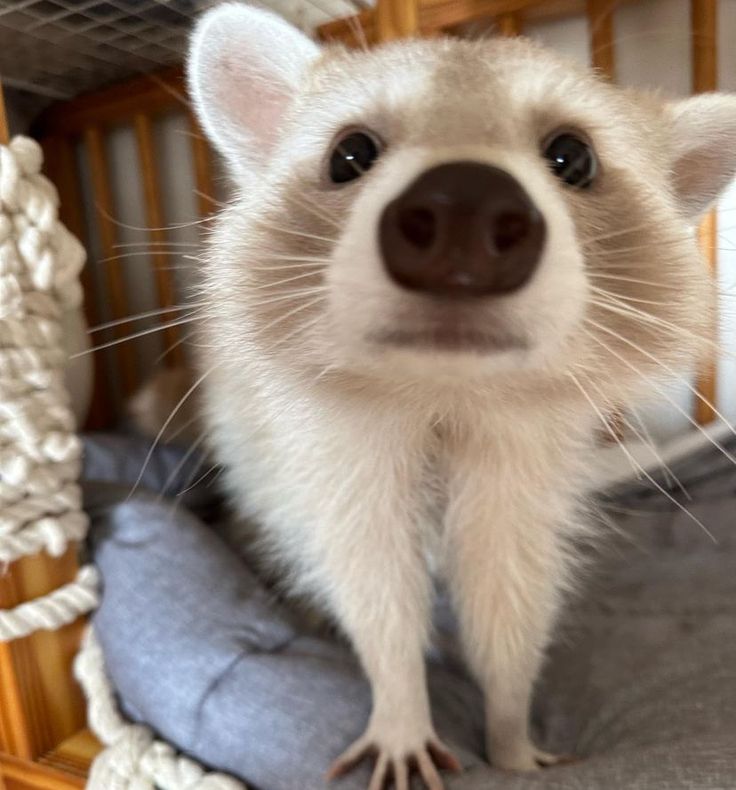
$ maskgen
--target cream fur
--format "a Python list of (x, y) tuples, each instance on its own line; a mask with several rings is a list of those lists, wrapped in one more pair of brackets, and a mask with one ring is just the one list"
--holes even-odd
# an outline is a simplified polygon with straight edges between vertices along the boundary
[[(426, 692), (423, 653), (428, 644), (431, 587), (427, 555), (447, 581), (458, 609), (468, 661), (487, 695), (488, 756), (498, 767), (527, 770), (555, 760), (533, 746), (526, 728), (530, 695), (564, 593), (579, 576), (578, 538), (590, 532), (583, 505), (593, 433), (600, 414), (643, 393), (659, 363), (681, 370), (694, 366), (712, 324), (713, 294), (688, 223), (732, 174), (735, 163), (720, 153), (725, 135), (734, 147), (736, 103), (730, 96), (710, 99), (718, 110), (695, 122), (690, 109), (623, 92), (527, 41), (414, 41), (359, 54), (332, 49), (318, 56), (309, 43), (282, 42), (282, 25), (261, 12), (232, 5), (206, 15), (194, 39), (190, 76), (202, 122), (227, 156), (243, 190), (220, 218), (211, 243), (204, 295), (209, 307), (201, 326), (201, 373), (206, 424), (235, 509), (243, 519), (257, 522), (261, 550), (282, 569), (285, 588), (314, 595), (334, 616), (351, 639), (373, 687), (373, 711), (365, 734), (348, 756), (373, 743), (380, 751), (371, 790), (383, 786), (383, 770), (392, 761), (400, 784), (410, 756), (418, 760), (428, 787), (440, 788), (426, 745), (435, 739)], [(397, 288), (383, 273), (375, 229), (383, 205), (428, 165), (461, 157), (492, 163), (514, 173), (547, 217), (549, 241), (536, 278), (520, 292), (485, 303), (440, 305)], [(432, 328), (447, 321), (523, 339), (522, 347), (497, 353), (443, 352), (393, 346), (376, 341), (375, 333), (398, 327)], [(540, 154), (541, 140), (558, 128), (578, 128), (591, 138), (601, 160), (601, 176), (591, 190), (576, 193), (554, 180)], [(341, 128), (366, 125), (387, 144), (382, 156), (368, 175), (338, 190), (325, 182), (325, 157)], [(262, 148), (249, 120), (232, 109), (239, 94), (253, 102), (264, 84), (271, 95), (290, 95), (275, 123), (279, 134)], [(244, 68), (221, 69), (214, 50), (239, 53)], [(695, 138), (720, 140), (694, 161), (681, 153), (694, 150)], [(604, 288), (621, 301), (602, 308), (596, 288)], [(708, 170), (707, 190), (691, 175), (697, 166)], [(221, 140), (222, 122), (246, 128)]]

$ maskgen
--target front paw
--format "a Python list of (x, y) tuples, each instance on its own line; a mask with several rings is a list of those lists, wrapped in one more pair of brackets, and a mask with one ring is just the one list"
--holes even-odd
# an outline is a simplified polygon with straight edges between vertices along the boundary
[(430, 728), (423, 737), (397, 731), (396, 727), (384, 728), (371, 725), (364, 734), (347, 749), (332, 765), (328, 773), (328, 781), (347, 773), (367, 757), (374, 757), (374, 767), (368, 790), (385, 790), (392, 779), (395, 790), (409, 790), (411, 772), (417, 772), (422, 779), (427, 790), (444, 790), (444, 784), (437, 769), (447, 769), (457, 772), (461, 770), (461, 764)]
[(519, 743), (507, 744), (502, 747), (496, 746), (490, 749), (491, 763), (494, 767), (504, 770), (529, 772), (538, 770), (556, 765), (567, 764), (575, 762), (575, 758), (569, 755), (558, 755), (542, 751), (533, 745), (528, 739)]

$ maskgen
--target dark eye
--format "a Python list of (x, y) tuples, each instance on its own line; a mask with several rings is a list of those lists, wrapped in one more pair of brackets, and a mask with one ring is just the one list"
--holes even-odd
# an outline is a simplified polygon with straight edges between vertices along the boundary
[(598, 165), (595, 153), (590, 145), (573, 134), (563, 133), (553, 138), (548, 144), (543, 155), (548, 159), (554, 174), (569, 185), (581, 188), (585, 188), (591, 185), (597, 173)]
[(379, 154), (379, 146), (374, 137), (363, 131), (353, 131), (341, 138), (336, 144), (331, 154), (329, 164), (329, 177), (333, 183), (340, 184), (348, 182), (358, 178), (371, 168)]

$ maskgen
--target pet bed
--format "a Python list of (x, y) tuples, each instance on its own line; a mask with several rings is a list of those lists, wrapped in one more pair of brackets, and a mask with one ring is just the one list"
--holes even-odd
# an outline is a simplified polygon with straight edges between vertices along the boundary
[[(430, 658), (430, 686), (438, 735), (452, 745), (466, 770), (447, 779), (448, 787), (461, 789), (648, 790), (684, 788), (722, 790), (736, 786), (736, 594), (734, 520), (736, 509), (736, 470), (716, 449), (701, 449), (675, 464), (675, 471), (690, 493), (688, 508), (712, 530), (714, 541), (663, 495), (636, 483), (603, 497), (603, 506), (621, 532), (600, 548), (599, 569), (567, 615), (538, 691), (533, 723), (543, 748), (579, 754), (583, 761), (532, 775), (509, 775), (494, 770), (482, 758), (482, 700), (456, 652), (451, 615), (441, 598), (437, 608), (437, 640)], [(212, 513), (212, 487), (195, 494), (191, 510), (146, 490), (125, 501), (131, 481), (108, 460), (125, 456), (117, 439), (108, 437), (102, 449), (98, 440), (88, 440), (88, 479), (100, 476), (92, 466), (102, 466), (105, 485), (86, 483), (86, 500), (93, 519), (93, 558), (103, 577), (102, 603), (93, 620), (96, 639), (82, 654), (80, 677), (91, 691), (84, 660), (101, 648), (124, 715), (147, 726), (137, 731), (139, 751), (152, 750), (152, 731), (198, 761), (236, 777), (261, 790), (315, 790), (324, 786), (325, 767), (360, 732), (369, 710), (369, 689), (349, 648), (334, 637), (300, 628), (290, 611), (274, 600), (246, 565), (194, 511)], [(369, 776), (365, 765), (334, 787), (364, 790)], [(154, 460), (160, 466), (148, 485), (160, 488), (162, 465), (179, 465), (170, 447)], [(146, 449), (127, 439), (126, 453), (140, 454)], [(168, 784), (165, 790), (181, 790), (185, 785)], [(669, 493), (686, 501), (675, 487)], [(127, 759), (134, 759), (128, 738)]]

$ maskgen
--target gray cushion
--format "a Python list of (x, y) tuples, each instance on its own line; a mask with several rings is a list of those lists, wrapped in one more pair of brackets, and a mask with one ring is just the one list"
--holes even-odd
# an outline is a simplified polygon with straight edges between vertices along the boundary
[[(536, 696), (534, 723), (542, 747), (582, 755), (582, 762), (532, 775), (507, 775), (488, 767), (482, 756), (482, 708), (480, 696), (458, 657), (452, 619), (441, 599), (438, 607), (439, 638), (430, 658), (430, 684), (435, 720), (440, 736), (452, 744), (466, 769), (462, 776), (448, 778), (447, 787), (474, 790), (541, 788), (549, 790), (670, 790), (677, 788), (724, 790), (736, 788), (736, 473), (713, 453), (700, 453), (677, 468), (694, 499), (686, 505), (715, 534), (717, 545), (661, 494), (636, 486), (606, 498), (604, 505), (623, 531), (621, 538), (607, 540), (598, 559), (598, 570), (565, 619)], [(331, 760), (362, 730), (369, 710), (369, 689), (349, 648), (337, 640), (300, 629), (290, 613), (278, 604), (211, 528), (186, 511), (148, 495), (107, 509), (95, 520), (95, 559), (104, 577), (104, 595), (94, 621), (115, 684), (128, 715), (152, 726), (160, 735), (205, 764), (235, 774), (261, 790), (311, 790), (324, 787), (324, 773)], [(366, 790), (368, 771), (364, 766), (333, 787)]]

